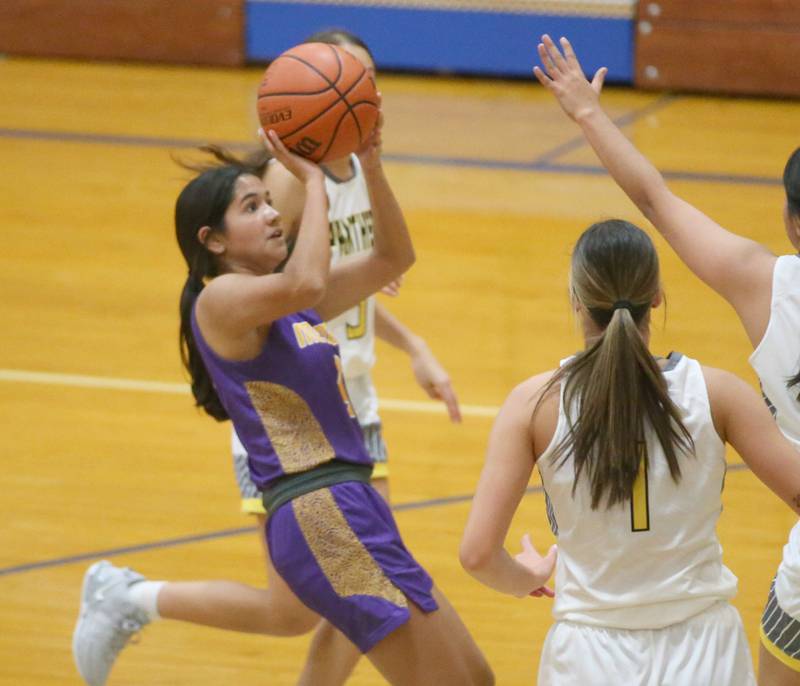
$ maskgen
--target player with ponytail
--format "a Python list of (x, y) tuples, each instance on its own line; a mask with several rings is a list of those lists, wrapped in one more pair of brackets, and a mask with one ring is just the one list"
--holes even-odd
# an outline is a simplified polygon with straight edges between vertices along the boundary
[[(794, 254), (776, 256), (768, 247), (725, 229), (707, 215), (670, 191), (662, 175), (635, 147), (604, 112), (599, 99), (605, 73), (602, 68), (589, 83), (568, 40), (562, 37), (559, 47), (546, 35), (538, 49), (543, 68), (534, 68), (537, 79), (555, 96), (565, 113), (579, 125), (584, 136), (612, 177), (686, 264), (702, 280), (733, 306), (754, 349), (749, 360), (758, 376), (764, 396), (782, 433), (800, 450), (800, 257), (796, 254), (800, 247), (800, 147), (790, 155), (783, 172), (784, 195), (783, 224)], [(759, 681), (763, 684), (793, 686), (800, 684), (800, 629), (800, 524), (795, 525), (784, 548), (782, 561), (768, 595), (760, 629)]]
[[(466, 570), (487, 586), (518, 597), (554, 595), (546, 583), (555, 570), (555, 620), (542, 649), (538, 686), (580, 686), (603, 683), (638, 684), (661, 683), (751, 686), (754, 682), (752, 661), (740, 617), (728, 600), (736, 593), (736, 577), (724, 566), (715, 527), (721, 511), (721, 493), (726, 470), (725, 441), (734, 447), (756, 475), (796, 511), (800, 513), (800, 460), (775, 425), (759, 395), (738, 377), (675, 352), (661, 358), (650, 351), (650, 313), (662, 300), (657, 254), (649, 236), (628, 222), (610, 219), (587, 228), (574, 247), (569, 278), (571, 301), (583, 331), (585, 348), (562, 362), (559, 369), (535, 375), (512, 390), (494, 423), (483, 470), (462, 541), (460, 558)], [(504, 549), (505, 537), (535, 466), (540, 471), (550, 523), (558, 542), (542, 557), (526, 535), (521, 553), (513, 557)]]
[[(175, 229), (188, 274), (180, 296), (182, 357), (190, 374), (195, 403), (216, 419), (230, 418), (249, 453), (248, 467), (267, 514), (262, 537), (268, 552), (266, 590), (228, 581), (153, 582), (133, 571), (102, 561), (91, 566), (84, 577), (79, 618), (73, 636), (73, 653), (81, 676), (89, 686), (103, 686), (118, 654), (134, 634), (158, 617), (242, 632), (287, 636), (310, 632), (324, 618), (370, 659), (389, 683), (402, 686), (436, 682), (442, 686), (492, 686), (492, 671), (451, 605), (404, 545), (388, 504), (370, 484), (373, 463), (344, 383), (338, 345), (324, 324), (396, 279), (414, 263), (415, 255), (406, 224), (382, 167), (378, 129), (358, 154), (376, 212), (387, 219), (376, 227), (372, 248), (332, 265), (324, 175), (319, 166), (287, 151), (273, 130), (263, 137), (268, 150), (303, 187), (303, 210), (291, 256), (281, 219), (261, 178), (246, 164), (225, 164), (205, 170), (185, 187), (176, 202)], [(304, 672), (299, 683), (315, 686), (320, 682)]]

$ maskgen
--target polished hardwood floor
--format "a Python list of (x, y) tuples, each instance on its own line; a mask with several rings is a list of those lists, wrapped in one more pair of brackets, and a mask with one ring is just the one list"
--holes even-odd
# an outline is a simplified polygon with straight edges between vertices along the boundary
[[(251, 521), (239, 513), (228, 448), (228, 429), (195, 412), (185, 389), (177, 348), (177, 299), (185, 272), (172, 234), (172, 202), (187, 175), (170, 157), (191, 157), (193, 145), (207, 141), (247, 144), (256, 128), (254, 101), (259, 69), (221, 70), (8, 59), (0, 62), (0, 201), (4, 232), (0, 261), (2, 356), (0, 363), (0, 514), (0, 685), (79, 684), (69, 648), (82, 577), (87, 564), (104, 556), (156, 579), (232, 578), (258, 585), (265, 583), (260, 547)], [(415, 384), (405, 356), (380, 344), (376, 376), (391, 459), (393, 501), (407, 543), (462, 614), (505, 686), (534, 684), (541, 642), (551, 622), (550, 601), (502, 597), (473, 582), (458, 565), (457, 548), (494, 413), (511, 387), (533, 373), (550, 368), (581, 345), (566, 298), (566, 273), (571, 244), (597, 218), (618, 216), (642, 223), (643, 219), (603, 173), (573, 126), (537, 84), (383, 75), (386, 168), (414, 233), (419, 261), (407, 276), (400, 297), (383, 302), (426, 340), (450, 372), (466, 413), (463, 425), (452, 425)], [(662, 95), (609, 87), (604, 102), (634, 140), (671, 178), (673, 188), (725, 225), (785, 253), (790, 249), (782, 230), (780, 177), (786, 157), (798, 144), (799, 102)], [(273, 639), (163, 622), (147, 628), (139, 644), (125, 649), (109, 685), (293, 684), (309, 639)], [(794, 515), (743, 468), (729, 471), (719, 529), (727, 563), (740, 579), (738, 606), (755, 655), (758, 618)], [(747, 364), (749, 345), (730, 307), (703, 286), (659, 240), (669, 316), (655, 318), (654, 351), (678, 350), (756, 381)], [(508, 541), (514, 546), (525, 530), (544, 548), (551, 542), (541, 492), (534, 491), (523, 501)], [(351, 681), (356, 686), (382, 683), (364, 660)]]

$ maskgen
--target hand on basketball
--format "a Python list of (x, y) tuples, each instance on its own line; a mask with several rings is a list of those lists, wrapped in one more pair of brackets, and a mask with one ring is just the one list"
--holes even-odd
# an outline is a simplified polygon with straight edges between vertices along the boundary
[(545, 71), (536, 65), (532, 70), (541, 84), (555, 96), (562, 108), (572, 119), (577, 120), (599, 107), (599, 96), (608, 70), (604, 66), (596, 72), (591, 82), (587, 80), (569, 41), (565, 38), (560, 38), (561, 50), (546, 33), (538, 47), (538, 53)]
[(430, 350), (425, 342), (421, 342), (411, 358), (413, 372), (417, 381), (430, 398), (442, 401), (446, 407), (450, 420), (455, 423), (460, 423), (462, 419), (457, 397), (453, 389), (449, 375)]
[(287, 149), (274, 130), (265, 132), (263, 128), (258, 128), (258, 135), (262, 143), (273, 157), (277, 160), (300, 181), (304, 184), (312, 179), (323, 178), (323, 173), (319, 165), (305, 158), (291, 152)]
[(546, 596), (551, 598), (555, 595), (553, 589), (543, 584), (553, 575), (557, 557), (557, 545), (551, 546), (546, 556), (542, 557), (532, 544), (529, 534), (525, 534), (521, 540), (523, 551), (515, 556), (515, 560), (529, 570), (539, 581), (537, 586), (528, 594), (534, 597)]
[(376, 167), (380, 165), (380, 159), (382, 144), (382, 139), (381, 135), (384, 122), (383, 113), (381, 107), (382, 97), (379, 92), (377, 95), (379, 112), (377, 121), (371, 134), (358, 150), (356, 151), (363, 168)]

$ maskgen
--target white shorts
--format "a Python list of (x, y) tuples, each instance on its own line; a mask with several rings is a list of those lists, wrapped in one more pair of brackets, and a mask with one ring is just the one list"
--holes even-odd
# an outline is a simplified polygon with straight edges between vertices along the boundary
[(629, 630), (598, 627), (566, 621), (556, 622), (550, 630), (543, 646), (537, 684), (541, 686), (692, 686), (704, 685), (723, 686), (756, 686), (750, 652), (739, 614), (727, 601), (720, 601), (701, 613), (683, 622), (656, 630)]
[(791, 530), (787, 544), (783, 547), (783, 556), (775, 580), (775, 594), (782, 610), (796, 620), (800, 620), (800, 521)]

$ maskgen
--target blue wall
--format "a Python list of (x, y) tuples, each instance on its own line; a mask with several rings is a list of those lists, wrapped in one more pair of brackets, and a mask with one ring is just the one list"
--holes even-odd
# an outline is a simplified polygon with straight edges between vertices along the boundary
[(535, 44), (542, 33), (570, 38), (587, 72), (592, 73), (601, 66), (609, 67), (608, 81), (631, 83), (633, 79), (634, 19), (475, 11), (343, 5), (338, 3), (270, 2), (251, 0), (246, 4), (246, 49), (248, 60), (266, 62), (319, 29), (336, 26), (344, 27), (362, 37), (374, 53), (380, 69), (491, 75), (528, 76), (537, 59)]

